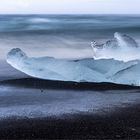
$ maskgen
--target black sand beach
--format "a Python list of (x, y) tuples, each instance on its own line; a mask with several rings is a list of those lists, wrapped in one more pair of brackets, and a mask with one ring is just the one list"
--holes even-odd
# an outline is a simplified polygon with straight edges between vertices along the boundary
[(75, 82), (63, 81), (45, 80), (34, 78), (20, 78), (22, 79), (5, 80), (0, 82), (0, 85), (7, 85), (19, 87), (31, 88), (40, 89), (51, 89), (64, 90), (68, 89), (66, 90), (104, 90), (135, 90), (133, 89), (139, 90), (140, 88), (139, 86), (117, 84), (111, 83), (101, 82), (103, 83), (80, 82), (81, 83)]
[[(0, 139), (140, 139), (140, 104), (137, 103), (132, 105), (128, 103), (125, 107), (118, 107), (116, 106), (114, 110), (110, 111), (111, 110), (110, 106), (105, 110), (101, 110), (101, 113), (83, 112), (72, 114), (67, 113), (63, 115), (55, 115), (43, 117), (32, 117), (34, 118), (11, 116), (13, 117), (7, 117), (0, 120)], [(95, 91), (101, 90), (106, 99), (106, 94), (110, 94), (109, 96), (111, 99), (111, 94), (117, 94), (112, 92), (111, 93), (105, 92), (107, 90), (114, 91), (118, 90), (119, 96), (122, 96), (122, 93), (128, 90), (133, 93), (134, 88), (135, 89), (135, 93), (139, 94), (139, 87), (128, 86), (124, 85), (119, 85), (108, 83), (96, 84), (98, 83), (75, 83), (71, 82), (49, 81), (32, 78), (24, 78), (26, 79), (9, 80), (1, 82), (1, 85), (8, 86), (12, 86), (18, 89), (21, 87), (22, 89), (33, 88), (33, 92), (38, 92), (36, 89), (42, 89), (43, 94), (40, 91), (40, 96), (35, 93), (33, 94), (34, 99), (29, 99), (34, 105), (35, 103), (33, 101), (37, 102), (36, 95), (38, 99), (39, 98), (44, 97), (40, 101), (42, 104), (49, 101), (47, 99), (49, 96), (44, 94), (49, 94), (44, 90), (52, 89), (57, 91), (61, 90), (57, 94), (51, 93), (55, 96), (63, 91), (73, 90), (69, 93), (72, 93), (78, 91), (86, 91), (83, 95), (85, 94), (89, 95), (86, 92), (90, 90), (94, 92)], [(29, 95), (23, 96), (20, 92), (15, 95), (16, 99), (16, 103), (18, 104), (17, 100), (20, 100), (27, 105), (29, 102), (26, 97), (30, 98), (30, 92)], [(12, 94), (10, 104), (12, 101), (15, 105), (13, 95)], [(130, 96), (131, 93), (126, 92), (125, 96)], [(22, 99), (22, 95), (28, 102), (27, 103)], [(102, 101), (103, 97), (99, 95)], [(5, 97), (4, 99), (9, 99), (9, 97)], [(25, 92), (29, 92), (26, 89)], [(52, 100), (58, 100), (57, 98)], [(46, 101), (44, 102), (46, 96)], [(17, 99), (17, 95), (19, 96)]]
[(67, 115), (59, 117), (58, 117), (42, 118), (44, 119), (38, 118), (34, 119), (22, 118), (21, 119), (11, 118), (3, 120), (0, 121), (0, 138), (3, 139), (140, 139), (140, 105), (135, 105), (135, 106), (122, 109), (117, 109), (117, 111), (111, 114), (105, 115), (94, 115), (90, 114), (80, 115)]

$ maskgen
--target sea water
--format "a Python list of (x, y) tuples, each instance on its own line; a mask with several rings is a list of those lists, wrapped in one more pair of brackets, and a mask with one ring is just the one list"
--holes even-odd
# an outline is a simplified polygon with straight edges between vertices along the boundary
[(57, 58), (66, 58), (71, 59), (92, 57), (92, 53), (91, 42), (94, 41), (98, 42), (100, 44), (104, 43), (107, 40), (113, 38), (113, 34), (116, 32), (120, 32), (128, 35), (132, 37), (139, 43), (140, 41), (140, 15), (0, 15), (0, 59), (5, 59), (7, 53), (10, 49), (18, 47), (27, 52), (29, 56), (35, 56), (33, 57), (44, 56), (51, 56)]

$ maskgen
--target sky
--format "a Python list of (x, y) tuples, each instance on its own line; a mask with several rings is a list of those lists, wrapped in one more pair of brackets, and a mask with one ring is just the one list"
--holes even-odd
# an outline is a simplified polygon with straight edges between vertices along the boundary
[(0, 14), (140, 14), (140, 0), (0, 0)]

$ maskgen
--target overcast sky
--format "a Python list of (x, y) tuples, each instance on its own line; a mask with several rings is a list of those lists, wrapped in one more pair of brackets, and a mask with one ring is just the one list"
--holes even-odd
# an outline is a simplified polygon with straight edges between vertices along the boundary
[(49, 14), (89, 14), (87, 13), (94, 14), (140, 14), (140, 0), (0, 0), (0, 14), (14, 14), (12, 13), (21, 14), (28, 14), (26, 13), (33, 14), (42, 14), (40, 13)]

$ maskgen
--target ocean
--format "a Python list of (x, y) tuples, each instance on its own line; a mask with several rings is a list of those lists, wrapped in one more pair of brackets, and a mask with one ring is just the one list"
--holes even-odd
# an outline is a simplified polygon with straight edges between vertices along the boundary
[(112, 39), (115, 32), (118, 32), (130, 35), (132, 37), (140, 44), (140, 15), (0, 15), (0, 59), (5, 59), (8, 51), (13, 48), (17, 48), (17, 47), (22, 49), (30, 56), (38, 57), (39, 56), (51, 56), (57, 58), (66, 58), (70, 59), (77, 58), (88, 58), (92, 57), (92, 52), (91, 48), (90, 43), (94, 40), (101, 44), (108, 40), (108, 39)]

